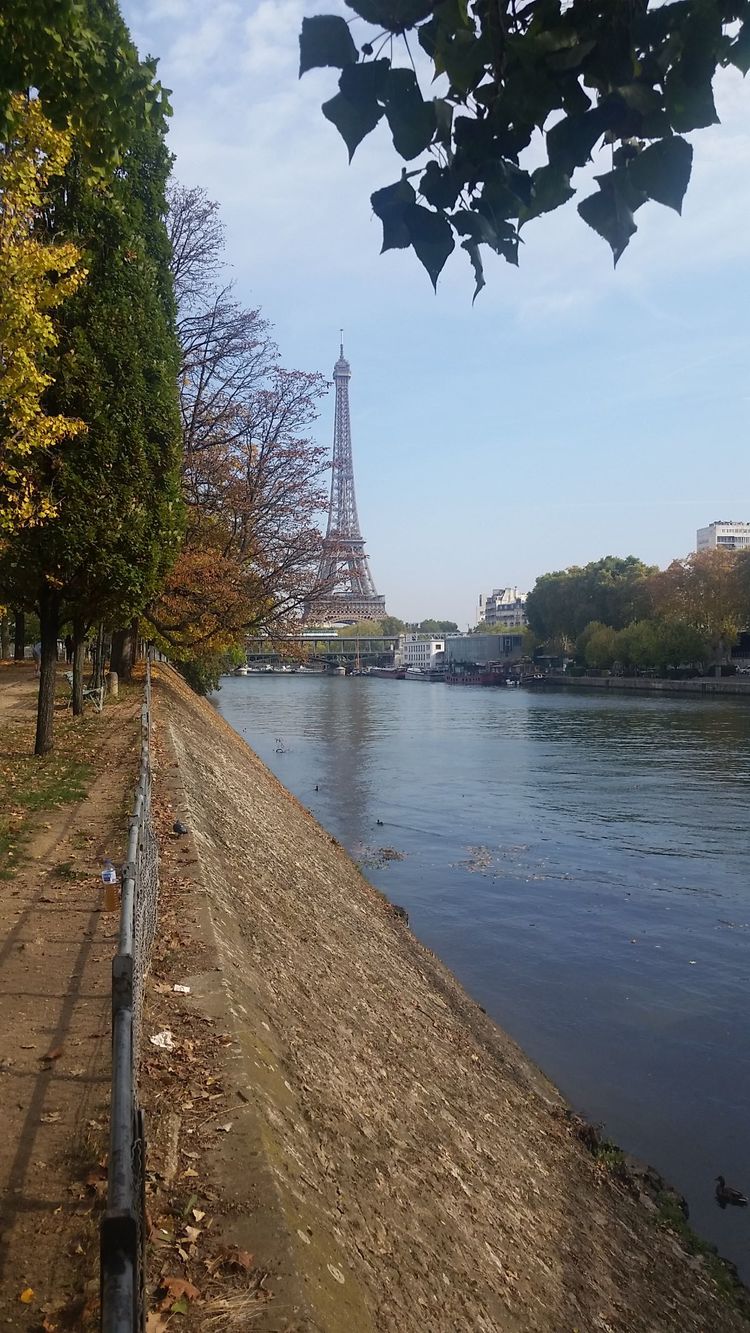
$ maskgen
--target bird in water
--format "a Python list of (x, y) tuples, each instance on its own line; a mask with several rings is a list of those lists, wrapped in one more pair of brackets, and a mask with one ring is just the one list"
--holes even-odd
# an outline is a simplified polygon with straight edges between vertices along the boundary
[(716, 1198), (720, 1207), (724, 1208), (728, 1205), (743, 1207), (748, 1206), (748, 1200), (747, 1196), (737, 1189), (726, 1185), (724, 1177), (720, 1175), (716, 1177)]
[(384, 824), (382, 820), (378, 819), (376, 821), (376, 825), (380, 827), (384, 826)]

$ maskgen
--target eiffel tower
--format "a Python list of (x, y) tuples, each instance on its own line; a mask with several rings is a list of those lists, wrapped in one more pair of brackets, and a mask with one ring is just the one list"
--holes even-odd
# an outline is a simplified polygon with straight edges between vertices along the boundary
[(339, 358), (333, 372), (336, 393), (331, 490), (327, 531), (324, 540), (318, 574), (319, 582), (330, 590), (321, 599), (308, 606), (306, 617), (320, 623), (339, 621), (377, 620), (386, 614), (385, 598), (376, 592), (359, 525), (355, 492), (350, 424), (349, 395), (350, 365), (344, 356), (343, 332)]

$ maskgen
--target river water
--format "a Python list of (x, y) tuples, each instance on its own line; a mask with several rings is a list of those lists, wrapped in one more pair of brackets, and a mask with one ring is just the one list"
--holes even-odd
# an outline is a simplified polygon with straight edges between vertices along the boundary
[(605, 1126), (607, 1136), (653, 1165), (688, 1198), (692, 1225), (750, 1278), (750, 1210), (719, 1209), (713, 1197), (717, 1173), (750, 1194), (750, 840), (750, 705), (743, 700), (706, 700), (467, 688), (395, 680), (271, 674), (224, 680), (217, 702), (220, 711), (282, 781), (343, 844), (375, 885), (408, 910), (413, 931), (451, 967), (471, 994), (546, 1072), (578, 1110)]

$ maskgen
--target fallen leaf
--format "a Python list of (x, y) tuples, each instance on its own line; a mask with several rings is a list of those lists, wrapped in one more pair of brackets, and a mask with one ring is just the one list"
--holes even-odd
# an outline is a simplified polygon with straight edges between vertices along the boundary
[(167, 1320), (165, 1316), (156, 1312), (151, 1312), (147, 1315), (146, 1326), (146, 1333), (162, 1333), (167, 1327)]
[(233, 1250), (233, 1259), (238, 1265), (247, 1271), (252, 1270), (254, 1257), (252, 1253), (237, 1248)]
[(61, 1118), (61, 1111), (51, 1111), (44, 1114), (40, 1117), (40, 1122), (46, 1124), (58, 1122)]
[(195, 1243), (202, 1233), (200, 1228), (199, 1228), (188, 1225), (185, 1228), (184, 1238), (191, 1243)]
[(249, 1252), (233, 1246), (228, 1249), (224, 1249), (204, 1264), (211, 1277), (220, 1269), (235, 1269), (240, 1268), (247, 1272), (252, 1271), (254, 1256)]
[(222, 1132), (226, 1133), (230, 1131), (232, 1127), (232, 1121), (224, 1124), (215, 1127), (217, 1132)]
[(26, 1287), (19, 1295), (19, 1302), (26, 1304), (30, 1304), (34, 1298), (34, 1290), (30, 1287)]
[(181, 1297), (172, 1304), (170, 1310), (171, 1313), (186, 1314), (189, 1312), (188, 1300), (185, 1296)]
[(53, 1062), (60, 1058), (63, 1052), (63, 1045), (61, 1044), (54, 1048), (47, 1053), (39, 1058), (43, 1061)]
[(192, 1211), (192, 1215), (195, 1221), (198, 1222), (202, 1221), (205, 1216), (205, 1212), (193, 1207)]

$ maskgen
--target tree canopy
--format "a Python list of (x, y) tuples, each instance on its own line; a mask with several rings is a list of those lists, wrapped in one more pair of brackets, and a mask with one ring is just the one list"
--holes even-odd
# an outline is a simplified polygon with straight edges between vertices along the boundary
[(167, 93), (156, 79), (156, 60), (141, 61), (114, 0), (5, 0), (0, 9), (0, 141), (5, 141), (13, 125), (13, 95), (35, 89), (55, 129), (72, 132), (92, 174), (105, 184), (134, 137), (149, 130), (163, 131), (165, 118), (170, 112)]
[(698, 630), (719, 656), (731, 645), (740, 631), (750, 626), (750, 600), (749, 596), (750, 554), (716, 548), (691, 554), (683, 560), (674, 561), (651, 581), (651, 594), (654, 607), (667, 620), (682, 621)]
[(270, 325), (259, 310), (242, 307), (224, 281), (223, 230), (216, 205), (202, 191), (173, 184), (169, 192), (168, 226), (180, 348), (179, 394), (182, 423), (181, 483), (186, 512), (185, 538), (175, 565), (148, 610), (149, 624), (198, 687), (215, 680), (224, 654), (242, 644), (249, 630), (282, 636), (294, 628), (304, 605), (316, 594), (322, 539), (319, 520), (326, 503), (327, 452), (309, 439), (309, 430), (327, 386), (321, 375), (282, 369)]
[[(564, 204), (577, 192), (573, 180), (598, 148), (607, 152), (593, 192), (577, 203), (580, 217), (609, 243), (616, 263), (637, 228), (635, 213), (650, 199), (680, 212), (691, 173), (693, 148), (683, 135), (717, 122), (712, 83), (718, 67), (733, 65), (745, 74), (750, 65), (750, 0), (546, 0), (345, 0), (364, 25), (335, 14), (304, 18), (300, 38), (300, 75), (315, 67), (339, 68), (338, 92), (321, 108), (345, 140), (350, 160), (359, 143), (385, 119), (397, 154), (413, 167), (371, 195), (372, 208), (383, 224), (383, 250), (412, 247), (434, 284), (458, 242), (475, 270), (475, 296), (484, 285), (482, 247), (517, 265), (523, 226)], [(430, 81), (439, 83), (434, 96), (423, 94)]]
[(178, 354), (166, 232), (164, 189), (170, 161), (160, 130), (148, 130), (133, 141), (107, 191), (96, 187), (79, 155), (74, 155), (46, 202), (44, 225), (51, 244), (72, 245), (83, 254), (88, 280), (57, 309), (57, 345), (48, 359), (47, 403), (53, 414), (85, 423), (85, 433), (41, 451), (36, 471), (49, 508), (34, 525), (22, 529), (0, 547), (0, 591), (15, 606), (39, 606), (42, 620), (43, 669), (37, 747), (40, 752), (52, 746), (50, 698), (54, 688), (54, 657), (45, 675), (45, 660), (55, 653), (59, 618), (72, 619), (77, 642), (94, 620), (119, 624), (142, 612), (158, 591), (175, 556), (181, 532), (179, 480), (180, 427), (177, 396)]
[(40, 101), (17, 94), (9, 101), (10, 127), (0, 157), (0, 420), (0, 531), (11, 532), (50, 516), (53, 504), (42, 488), (39, 461), (50, 448), (86, 429), (81, 419), (47, 412), (42, 396), (54, 379), (47, 367), (58, 341), (52, 314), (86, 277), (76, 245), (47, 235), (40, 223), (49, 199), (50, 183), (63, 174), (71, 154), (71, 134), (55, 129), (45, 115)]
[(621, 557), (608, 556), (582, 567), (573, 567), (541, 576), (528, 596), (526, 606), (527, 619), (532, 630), (542, 639), (572, 643), (591, 621), (598, 621), (617, 629), (624, 627), (646, 611), (648, 604), (648, 577), (656, 573), (655, 568), (647, 566), (635, 556)]
[(623, 560), (612, 556), (585, 566), (540, 576), (526, 602), (531, 631), (537, 642), (575, 650), (577, 658), (589, 667), (602, 668), (613, 666), (661, 668), (724, 660), (739, 633), (750, 628), (750, 553), (718, 549), (694, 553), (662, 570), (647, 566), (632, 556)]

